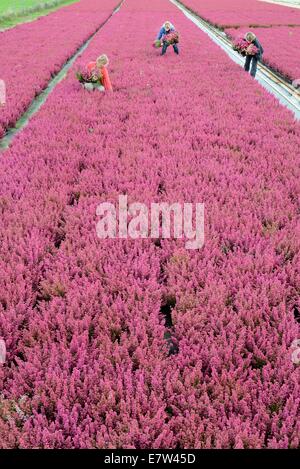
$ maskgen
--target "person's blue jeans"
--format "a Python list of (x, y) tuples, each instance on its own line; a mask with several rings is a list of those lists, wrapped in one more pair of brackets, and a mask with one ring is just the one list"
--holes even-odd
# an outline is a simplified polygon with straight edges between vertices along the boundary
[[(166, 53), (167, 49), (168, 48), (170, 44), (169, 44), (165, 41), (164, 40), (163, 45), (161, 55), (164, 55)], [(172, 44), (174, 51), (178, 56), (179, 52), (178, 46), (175, 42), (174, 44)]]
[[(257, 70), (258, 58), (254, 56), (249, 56), (249, 54), (246, 58), (245, 64), (244, 68), (246, 72), (249, 72), (250, 68), (250, 64), (251, 66), (251, 70), (250, 72), (251, 76), (255, 77), (256, 75)], [(251, 64), (252, 61), (252, 66)]]

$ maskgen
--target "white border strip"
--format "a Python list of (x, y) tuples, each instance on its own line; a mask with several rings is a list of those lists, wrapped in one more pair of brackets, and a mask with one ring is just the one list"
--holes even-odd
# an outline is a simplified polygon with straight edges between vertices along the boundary
[(297, 8), (300, 9), (300, 1), (296, 0), (292, 1), (287, 1), (281, 0), (283, 1), (271, 0), (258, 0), (260, 1), (277, 5), (279, 5), (293, 8)]

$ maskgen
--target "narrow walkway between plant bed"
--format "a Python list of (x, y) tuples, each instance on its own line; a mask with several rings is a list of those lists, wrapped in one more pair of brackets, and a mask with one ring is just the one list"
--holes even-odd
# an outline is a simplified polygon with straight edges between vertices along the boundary
[(105, 21), (97, 29), (89, 38), (65, 64), (57, 75), (53, 79), (49, 81), (48, 85), (32, 102), (30, 106), (15, 124), (15, 127), (8, 129), (4, 137), (0, 141), (0, 152), (6, 150), (10, 145), (12, 141), (15, 137), (29, 122), (32, 116), (38, 112), (41, 107), (46, 101), (48, 97), (58, 84), (63, 80), (74, 63), (77, 59), (88, 46), (96, 35), (107, 23), (120, 9), (125, 0), (122, 0)]
[[(300, 94), (287, 82), (278, 76), (265, 66), (259, 62), (256, 78), (259, 83), (269, 92), (275, 96), (283, 105), (291, 110), (294, 114), (296, 119), (300, 120)], [(179, 8), (186, 17), (190, 20), (204, 32), (220, 47), (221, 47), (234, 62), (243, 67), (244, 65), (244, 58), (234, 51), (228, 38), (225, 33), (221, 32), (204, 20), (198, 15), (192, 12), (179, 1), (177, 0), (171, 0), (169, 1)]]

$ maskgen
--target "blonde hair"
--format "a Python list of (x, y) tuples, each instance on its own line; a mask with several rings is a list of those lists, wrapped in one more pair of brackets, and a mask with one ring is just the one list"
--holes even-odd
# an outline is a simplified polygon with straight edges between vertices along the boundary
[(256, 38), (255, 34), (251, 32), (249, 32), (245, 35), (245, 39), (250, 42), (253, 42)]
[(171, 22), (170, 21), (166, 21), (164, 24), (165, 28), (168, 24), (171, 29)]
[(98, 67), (99, 67), (103, 66), (108, 65), (109, 61), (109, 60), (106, 54), (103, 54), (97, 58), (96, 63)]

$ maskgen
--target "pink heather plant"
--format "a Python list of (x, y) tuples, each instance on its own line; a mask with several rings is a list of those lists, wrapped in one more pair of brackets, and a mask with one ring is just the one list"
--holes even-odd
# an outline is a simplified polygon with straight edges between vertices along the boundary
[[(37, 114), (0, 159), (0, 207), (1, 219), (0, 268), (0, 334), (7, 348), (6, 363), (0, 367), (0, 448), (298, 448), (300, 443), (299, 397), (300, 367), (291, 361), (291, 345), (300, 333), (294, 306), (300, 300), (299, 162), (300, 126), (289, 112), (227, 57), (215, 44), (167, 0), (144, 0), (126, 0), (119, 13), (99, 32), (64, 81), (60, 83)], [(117, 202), (119, 194), (127, 194), (130, 202), (205, 202), (206, 242), (202, 251), (185, 251), (183, 240), (99, 240), (96, 235), (96, 208), (101, 201)], [(86, 94), (74, 76), (76, 69), (103, 50), (104, 43), (111, 63), (110, 69), (115, 88), (114, 94)], [(150, 45), (155, 31), (162, 25), (162, 12), (182, 31), (181, 57), (170, 54), (162, 59)], [(166, 85), (166, 59), (172, 70), (172, 89)], [(166, 328), (165, 308), (171, 310), (171, 324)]]
[(87, 67), (85, 66), (80, 66), (76, 71), (76, 77), (80, 83), (102, 83), (102, 76), (100, 70), (96, 69), (98, 70), (89, 71)]
[(250, 55), (253, 56), (259, 53), (259, 49), (253, 44), (249, 44), (249, 45), (246, 50), (246, 55)]
[(178, 43), (179, 41), (179, 35), (177, 31), (173, 31), (163, 36), (162, 41), (165, 41), (169, 43), (170, 44)]
[(238, 37), (240, 38), (235, 39), (233, 43), (233, 48), (241, 54), (246, 55), (246, 51), (247, 51), (250, 45), (250, 43), (246, 40), (244, 38)]

